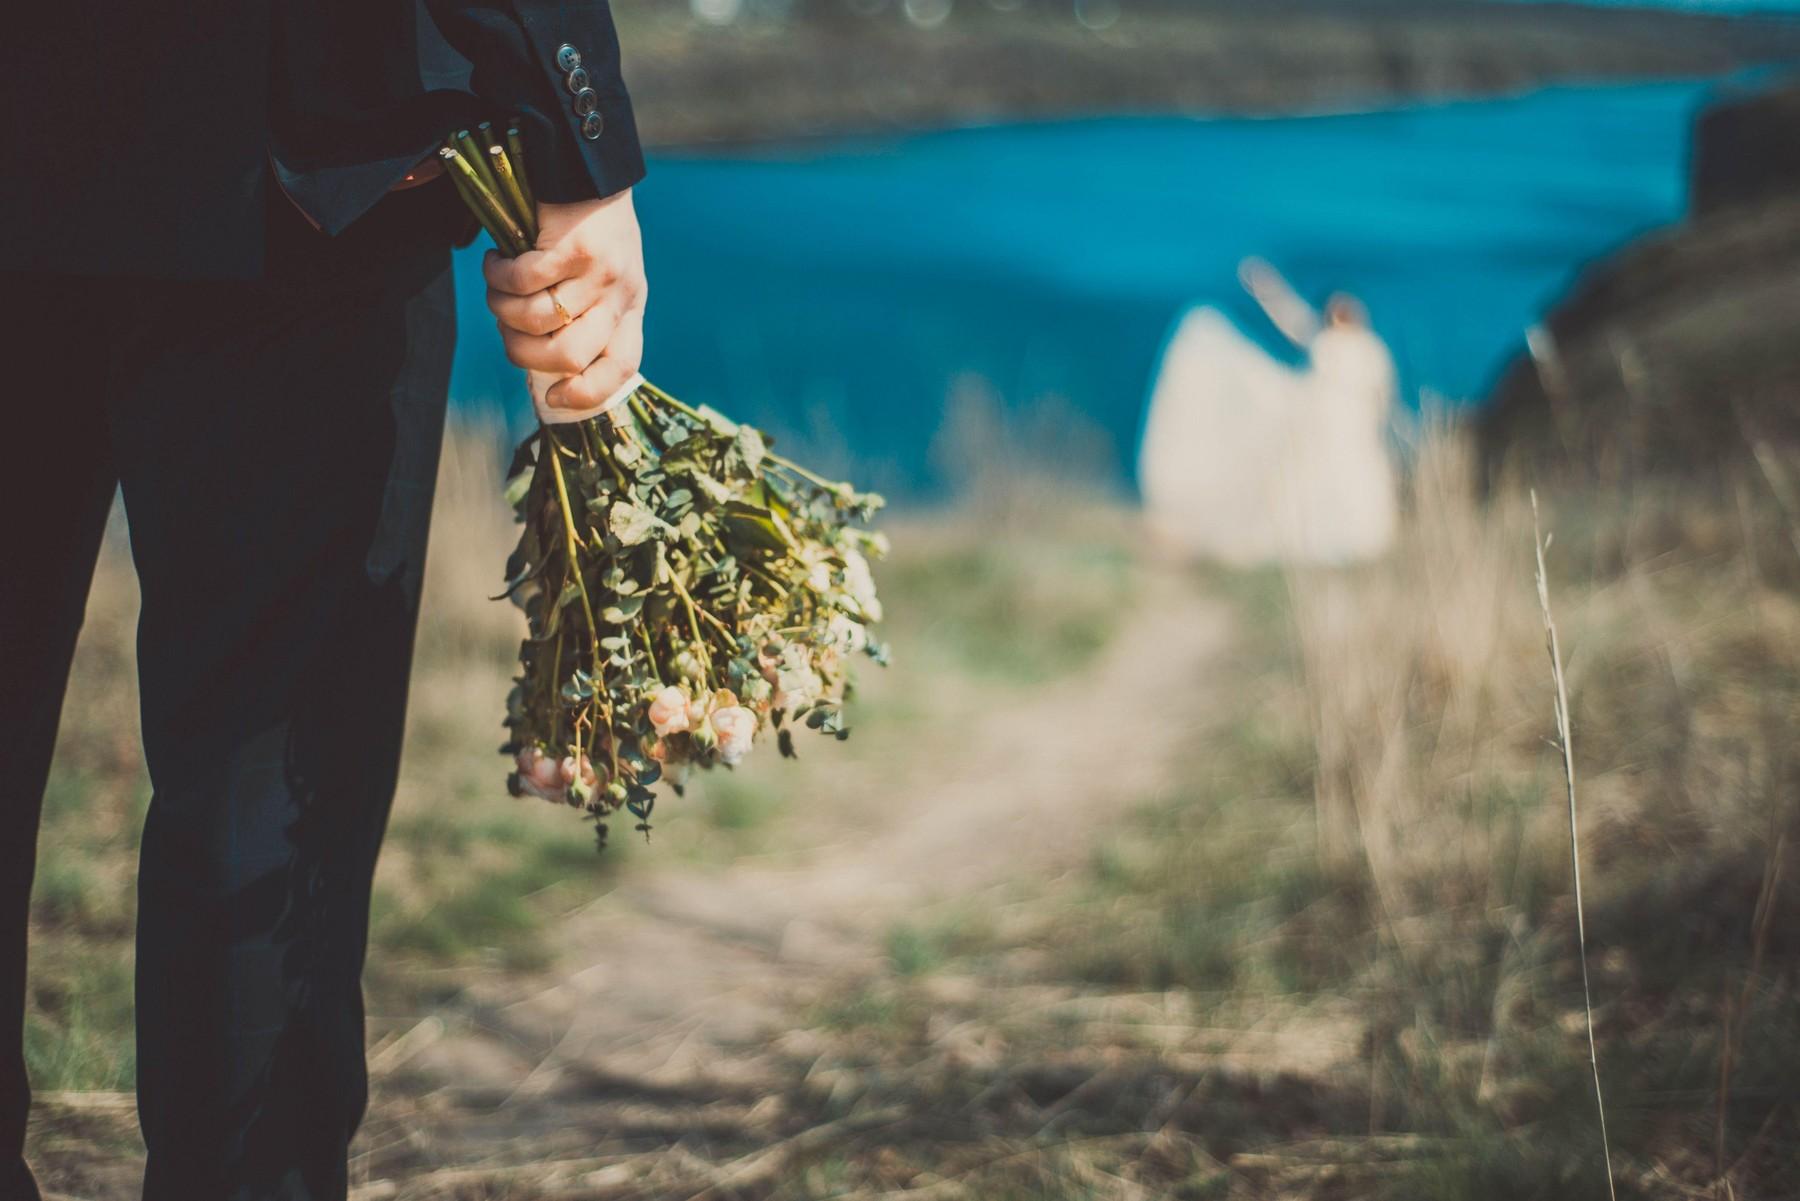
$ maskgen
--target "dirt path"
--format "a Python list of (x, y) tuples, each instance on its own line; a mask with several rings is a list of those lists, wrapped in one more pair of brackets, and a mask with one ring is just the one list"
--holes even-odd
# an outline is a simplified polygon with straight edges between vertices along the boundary
[[(681, 1133), (716, 1129), (725, 1145), (777, 1103), (772, 1084), (792, 1063), (797, 1016), (829, 989), (887, 972), (883, 939), (894, 923), (921, 905), (951, 897), (975, 901), (1011, 879), (1080, 864), (1101, 824), (1163, 788), (1180, 753), (1223, 708), (1205, 680), (1229, 633), (1224, 605), (1179, 576), (1148, 573), (1140, 612), (1091, 670), (1031, 692), (944, 737), (955, 745), (907, 744), (873, 767), (884, 796), (904, 798), (904, 805), (851, 804), (829, 841), (777, 866), (742, 861), (722, 869), (654, 867), (571, 916), (555, 941), (565, 950), (557, 969), (523, 985), (517, 976), (471, 986), (455, 1004), (371, 1053), (378, 1088), (356, 1167), (361, 1199), (447, 1195), (497, 1165), (580, 1154), (602, 1135)], [(1131, 703), (1149, 681), (1177, 681), (1175, 709), (1146, 724)], [(416, 1171), (425, 1161), (441, 1165), (425, 1178)]]

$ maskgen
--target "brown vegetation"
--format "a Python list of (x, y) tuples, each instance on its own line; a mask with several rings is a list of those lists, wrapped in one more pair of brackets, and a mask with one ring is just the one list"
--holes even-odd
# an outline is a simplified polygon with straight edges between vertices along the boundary
[[(897, 664), (870, 685), (852, 741), (827, 753), (720, 777), (666, 818), (649, 847), (624, 838), (599, 861), (570, 815), (501, 796), (494, 724), (517, 631), (511, 610), (483, 601), (509, 533), (486, 443), (457, 440), (445, 473), (404, 784), (383, 866), (371, 981), (376, 1101), (356, 1154), (360, 1198), (535, 1198), (1562, 1198), (1602, 1190), (1569, 884), (1568, 829), (1524, 491), (1508, 480), (1485, 507), (1470, 501), (1468, 448), (1445, 434), (1420, 451), (1405, 541), (1388, 561), (1354, 570), (1232, 574), (1157, 565), (1137, 550), (1129, 515), (1032, 491), (982, 497), (978, 512), (902, 522), (886, 574)], [(1800, 907), (1800, 596), (1793, 528), (1750, 465), (1727, 481), (1560, 489), (1542, 497), (1579, 780), (1596, 1027), (1621, 1196), (1778, 1198), (1800, 1193), (1800, 1036), (1792, 1020)], [(32, 1150), (53, 1189), (95, 1200), (134, 1195), (126, 1032), (131, 834), (145, 797), (129, 732), (129, 597), (123, 563), (110, 558), (95, 595), (52, 794), (35, 941), (33, 1070), (43, 1090)]]

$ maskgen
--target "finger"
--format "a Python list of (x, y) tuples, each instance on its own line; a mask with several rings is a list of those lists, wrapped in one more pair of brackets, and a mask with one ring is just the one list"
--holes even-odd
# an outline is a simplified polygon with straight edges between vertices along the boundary
[(581, 273), (586, 253), (571, 239), (549, 249), (529, 251), (515, 258), (509, 258), (495, 251), (489, 251), (483, 261), (483, 274), (491, 289), (520, 296), (527, 296)]
[(624, 295), (616, 291), (591, 307), (573, 322), (549, 335), (531, 335), (501, 325), (500, 332), (509, 359), (518, 366), (559, 375), (572, 375), (582, 371), (602, 355), (619, 323), (627, 301)]
[(583, 410), (603, 404), (640, 369), (643, 349), (643, 309), (632, 309), (622, 317), (615, 333), (604, 354), (584, 371), (554, 383), (544, 394), (547, 407)]
[(487, 290), (486, 303), (501, 325), (527, 334), (551, 335), (570, 323), (555, 305), (559, 299), (571, 319), (578, 318), (592, 307), (604, 290), (592, 276), (577, 276), (554, 285), (554, 298), (550, 288), (522, 296), (502, 291), (490, 286)]

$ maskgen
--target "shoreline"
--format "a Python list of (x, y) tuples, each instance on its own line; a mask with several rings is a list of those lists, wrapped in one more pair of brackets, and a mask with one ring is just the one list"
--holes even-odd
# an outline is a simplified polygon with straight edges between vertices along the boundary
[(884, 146), (904, 139), (1015, 127), (1041, 128), (1122, 122), (1283, 122), (1293, 120), (1329, 120), (1403, 111), (1422, 111), (1523, 99), (1557, 90), (1701, 85), (1716, 82), (1729, 85), (1735, 74), (1719, 75), (1674, 75), (1643, 77), (1556, 78), (1487, 93), (1455, 93), (1412, 96), (1397, 94), (1371, 98), (1366, 102), (1291, 111), (1168, 111), (1145, 108), (1098, 112), (1048, 112), (958, 119), (950, 116), (943, 123), (898, 127), (855, 127), (797, 132), (755, 140), (735, 140), (645, 143), (646, 152), (657, 158), (754, 158), (766, 153), (804, 152), (831, 153), (850, 148)]
[(1723, 76), (1748, 67), (1800, 64), (1800, 20), (1550, 4), (1386, 2), (1382, 0), (1260, 0), (1253, 9), (1217, 1), (1129, 10), (1102, 33), (1082, 28), (1064, 11), (962, 12), (932, 31), (908, 27), (891, 12), (864, 19), (817, 0), (785, 23), (749, 22), (726, 27), (700, 25), (668, 0), (617, 0), (615, 7), (627, 52), (626, 69), (645, 146), (655, 152), (690, 152), (1026, 121), (1138, 115), (1220, 117), (1313, 115), (1390, 107), (1400, 102), (1489, 98), (1548, 86)]

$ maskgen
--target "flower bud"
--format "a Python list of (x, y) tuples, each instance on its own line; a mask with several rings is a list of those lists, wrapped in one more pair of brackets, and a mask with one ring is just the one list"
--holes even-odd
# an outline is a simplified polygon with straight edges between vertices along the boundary
[(703, 722), (693, 728), (691, 732), (692, 741), (697, 751), (705, 753), (717, 748), (718, 739), (713, 727), (710, 722)]
[(573, 785), (579, 782), (586, 790), (590, 791), (597, 786), (597, 774), (587, 754), (581, 754), (578, 760), (576, 756), (566, 756), (559, 765), (560, 780), (566, 785)]

